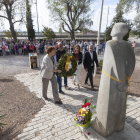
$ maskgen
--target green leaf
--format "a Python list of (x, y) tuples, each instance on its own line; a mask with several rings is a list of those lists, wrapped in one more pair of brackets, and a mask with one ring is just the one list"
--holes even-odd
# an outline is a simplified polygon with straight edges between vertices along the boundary
[(88, 101), (88, 99), (86, 98), (84, 103), (85, 105)]
[(93, 109), (97, 107), (92, 105), (91, 105), (90, 104), (89, 109)]
[(90, 102), (91, 104), (92, 102), (92, 97)]

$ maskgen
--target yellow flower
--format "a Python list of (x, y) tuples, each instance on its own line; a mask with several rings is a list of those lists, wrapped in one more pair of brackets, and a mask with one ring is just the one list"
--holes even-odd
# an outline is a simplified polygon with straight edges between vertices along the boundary
[(88, 112), (85, 113), (88, 114)]

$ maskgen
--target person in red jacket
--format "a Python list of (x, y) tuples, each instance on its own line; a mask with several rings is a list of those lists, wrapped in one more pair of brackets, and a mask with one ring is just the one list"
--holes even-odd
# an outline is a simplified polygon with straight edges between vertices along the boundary
[(30, 53), (33, 53), (34, 50), (34, 46), (32, 42), (29, 47), (30, 51)]

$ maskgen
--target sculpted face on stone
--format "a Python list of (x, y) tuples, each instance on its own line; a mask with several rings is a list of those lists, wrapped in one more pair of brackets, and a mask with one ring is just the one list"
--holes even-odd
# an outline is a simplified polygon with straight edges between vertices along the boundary
[(127, 24), (120, 22), (118, 23), (116, 23), (113, 27), (111, 34), (113, 40), (122, 40), (124, 36), (128, 33), (129, 29), (129, 26)]

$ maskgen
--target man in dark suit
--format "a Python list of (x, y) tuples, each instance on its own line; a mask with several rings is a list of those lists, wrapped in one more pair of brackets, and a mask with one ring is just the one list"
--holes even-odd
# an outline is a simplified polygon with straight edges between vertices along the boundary
[(98, 62), (97, 55), (95, 51), (93, 51), (93, 45), (90, 45), (88, 49), (89, 51), (86, 52), (84, 56), (83, 62), (84, 68), (87, 73), (85, 81), (85, 85), (88, 85), (89, 86), (87, 82), (89, 77), (91, 85), (91, 87), (92, 91), (94, 89), (93, 82), (93, 78), (92, 73), (94, 66), (94, 61), (96, 64), (98, 70)]

